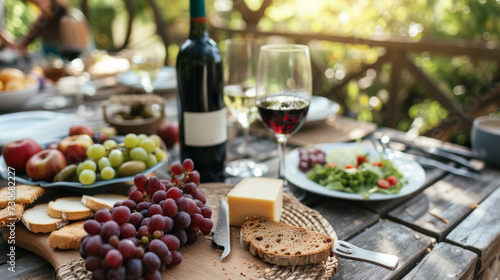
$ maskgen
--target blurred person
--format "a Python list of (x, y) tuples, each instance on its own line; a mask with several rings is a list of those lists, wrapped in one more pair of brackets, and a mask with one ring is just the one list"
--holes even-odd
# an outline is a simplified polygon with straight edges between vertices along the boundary
[(40, 8), (40, 14), (35, 22), (31, 26), (27, 34), (18, 39), (13, 38), (12, 35), (7, 32), (3, 26), (0, 26), (0, 40), (5, 47), (15, 49), (25, 55), (27, 54), (28, 45), (33, 42), (36, 38), (40, 36), (42, 40), (44, 54), (47, 55), (51, 54), (60, 55), (60, 26), (63, 20), (69, 16), (78, 19), (78, 21), (85, 22), (84, 26), (76, 31), (84, 40), (86, 47), (90, 48), (94, 45), (91, 36), (90, 29), (83, 14), (78, 10), (72, 8), (67, 0), (23, 0), (23, 1), (32, 3)]

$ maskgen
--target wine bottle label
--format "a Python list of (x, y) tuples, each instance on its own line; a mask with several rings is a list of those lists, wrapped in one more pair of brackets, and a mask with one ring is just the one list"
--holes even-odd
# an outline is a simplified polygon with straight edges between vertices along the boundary
[(227, 141), (227, 114), (225, 106), (223, 109), (217, 111), (205, 112), (201, 113), (195, 112), (183, 112), (184, 122), (184, 127), (185, 145), (190, 146), (200, 147), (217, 145)]

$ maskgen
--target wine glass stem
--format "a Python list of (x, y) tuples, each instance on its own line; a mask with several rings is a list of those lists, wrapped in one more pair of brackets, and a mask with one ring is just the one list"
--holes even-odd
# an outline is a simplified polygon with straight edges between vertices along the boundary
[(286, 137), (279, 137), (277, 138), (278, 144), (278, 156), (279, 160), (278, 177), (284, 181), (284, 189), (286, 189), (285, 174), (285, 153), (286, 149), (287, 139)]
[(244, 139), (243, 143), (241, 145), (241, 152), (244, 157), (250, 157), (250, 155), (248, 149), (250, 139), (249, 134), (249, 127), (243, 127)]

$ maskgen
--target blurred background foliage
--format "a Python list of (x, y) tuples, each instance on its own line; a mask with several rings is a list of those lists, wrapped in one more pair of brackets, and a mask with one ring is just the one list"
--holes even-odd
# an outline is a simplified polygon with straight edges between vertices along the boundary
[[(450, 40), (465, 40), (499, 45), (500, 38), (500, 0), (345, 0), (341, 1), (321, 0), (274, 0), (256, 26), (262, 31), (279, 31), (302, 34), (324, 34), (373, 38), (380, 40), (402, 37), (416, 42), (436, 38)], [(486, 92), (500, 81), (498, 62), (485, 60), (472, 60), (466, 56), (446, 57), (424, 53), (414, 53), (412, 58), (419, 67), (438, 82), (440, 88), (455, 98), (467, 109), (474, 110), (470, 100), (480, 92)], [(314, 94), (325, 95), (351, 72), (360, 70), (363, 65), (374, 63), (382, 53), (382, 49), (358, 45), (341, 44), (327, 41), (316, 40), (309, 43), (315, 63), (320, 66), (322, 73), (316, 76)], [(389, 96), (387, 88), (391, 69), (391, 65), (384, 65), (380, 71), (369, 70), (364, 77), (348, 83), (344, 91), (328, 97), (338, 100), (342, 98), (343, 114), (381, 125), (385, 123), (383, 112)], [(404, 69), (401, 75), (404, 100), (401, 110), (405, 113), (396, 126), (401, 130), (417, 129), (422, 132), (436, 126), (450, 114), (426, 92)], [(129, 19), (123, 0), (88, 0), (89, 10), (88, 16), (94, 33), (97, 47), (106, 50), (112, 50), (123, 42), (126, 23)], [(189, 27), (189, 0), (157, 0), (169, 36), (168, 55), (168, 65), (174, 65), (179, 46), (186, 39)], [(135, 49), (147, 48), (164, 44), (156, 33), (156, 27), (150, 1), (133, 1), (134, 9), (133, 30), (128, 48)], [(265, 0), (205, 0), (209, 16), (223, 22), (234, 29), (244, 29), (242, 16), (233, 6), (242, 1), (252, 10), (256, 12)], [(15, 36), (26, 33), (28, 23), (34, 20), (38, 11), (34, 6), (18, 0), (5, 0), (5, 26)], [(468, 144), (468, 134), (458, 130), (451, 140), (461, 144)], [(213, 33), (223, 51), (223, 39), (228, 38), (226, 33)], [(29, 48), (34, 52), (41, 47), (38, 41)], [(69, 0), (76, 7), (80, 7), (81, 0)]]

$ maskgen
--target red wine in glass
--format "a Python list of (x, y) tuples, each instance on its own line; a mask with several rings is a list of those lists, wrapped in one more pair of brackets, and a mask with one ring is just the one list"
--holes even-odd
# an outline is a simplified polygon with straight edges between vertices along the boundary
[(287, 135), (292, 134), (299, 129), (306, 117), (309, 106), (309, 100), (300, 97), (288, 95), (278, 95), (274, 96), (269, 96), (256, 102), (262, 122), (276, 135)]
[(72, 61), (78, 58), (82, 53), (82, 49), (80, 48), (64, 48), (61, 50), (61, 54), (69, 61)]

